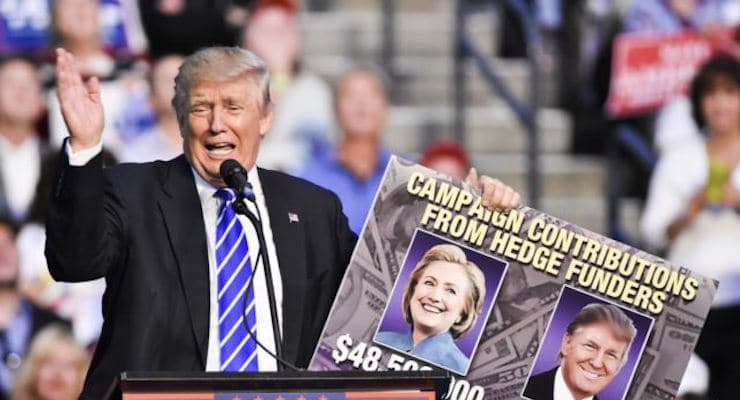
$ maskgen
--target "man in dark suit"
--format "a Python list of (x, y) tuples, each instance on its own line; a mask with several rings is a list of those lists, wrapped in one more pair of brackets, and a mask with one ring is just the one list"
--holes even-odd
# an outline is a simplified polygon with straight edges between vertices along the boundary
[(525, 397), (536, 400), (553, 400), (553, 391), (556, 374), (559, 368), (553, 368), (553, 369), (537, 375), (530, 377), (525, 390), (524, 395)]
[[(349, 229), (340, 203), (333, 193), (288, 175), (255, 167), (260, 139), (268, 132), (271, 120), (268, 71), (261, 59), (245, 49), (217, 47), (200, 50), (185, 59), (176, 78), (174, 104), (184, 141), (184, 155), (169, 161), (101, 168), (98, 155), (104, 118), (96, 79), (83, 83), (72, 55), (60, 48), (57, 52), (58, 95), (71, 136), (66, 143), (48, 218), (46, 253), (52, 275), (59, 280), (76, 281), (105, 277), (108, 286), (103, 301), (104, 324), (82, 397), (99, 399), (121, 370), (232, 371), (231, 358), (249, 345), (254, 336), (270, 350), (275, 349), (266, 291), (265, 269), (254, 267), (254, 285), (238, 285), (241, 290), (230, 305), (220, 303), (233, 286), (223, 290), (221, 273), (243, 248), (242, 265), (259, 265), (255, 228), (239, 215), (222, 231), (221, 224), (229, 217), (229, 200), (222, 200), (224, 182), (218, 169), (225, 159), (234, 159), (246, 167), (256, 200), (245, 205), (260, 214), (276, 294), (283, 358), (299, 367), (307, 365), (357, 238)], [(510, 207), (518, 203), (519, 195), (499, 182), (483, 176), (477, 184), (483, 191), (484, 205)], [(256, 349), (237, 370), (275, 371), (277, 361), (265, 351)], [(221, 325), (245, 296), (256, 305), (243, 308), (236, 331), (244, 324), (256, 333), (235, 334)], [(220, 251), (234, 225), (249, 245), (235, 244), (225, 256)], [(229, 358), (223, 350), (233, 338), (241, 343)], [(250, 363), (257, 357), (258, 368)]]
[(620, 371), (626, 362), (630, 347), (636, 334), (636, 330), (632, 321), (625, 313), (616, 306), (609, 304), (592, 303), (581, 309), (568, 326), (562, 341), (559, 354), (560, 360), (559, 366), (530, 378), (523, 393), (524, 397), (535, 400), (598, 400), (597, 394), (607, 386)]

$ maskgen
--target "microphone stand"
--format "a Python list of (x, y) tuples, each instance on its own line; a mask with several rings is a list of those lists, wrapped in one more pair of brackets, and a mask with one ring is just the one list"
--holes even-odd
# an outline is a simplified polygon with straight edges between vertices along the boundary
[(245, 197), (251, 201), (258, 207), (253, 197), (245, 196), (243, 192), (237, 191), (237, 198), (232, 204), (234, 211), (238, 214), (246, 216), (252, 223), (255, 228), (260, 246), (259, 250), (263, 262), (271, 317), (273, 328), (273, 332), (277, 364), (277, 371), (284, 371), (282, 355), (281, 336), (280, 327), (277, 314), (277, 306), (276, 302), (269, 258), (267, 253), (267, 248), (261, 223), (253, 213), (248, 208), (244, 201)]

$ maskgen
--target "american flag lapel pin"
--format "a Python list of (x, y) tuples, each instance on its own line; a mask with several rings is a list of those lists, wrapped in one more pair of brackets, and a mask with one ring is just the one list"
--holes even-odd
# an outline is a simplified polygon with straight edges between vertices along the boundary
[(288, 213), (288, 218), (290, 223), (297, 223), (299, 222), (299, 218), (298, 214), (291, 212)]

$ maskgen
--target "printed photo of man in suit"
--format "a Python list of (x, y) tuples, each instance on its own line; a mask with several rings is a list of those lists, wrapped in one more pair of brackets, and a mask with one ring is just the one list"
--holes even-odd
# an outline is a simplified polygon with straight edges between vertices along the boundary
[[(107, 286), (103, 301), (104, 323), (81, 398), (100, 399), (121, 371), (275, 371), (279, 366), (273, 354), (276, 348), (273, 332), (279, 328), (283, 360), (300, 368), (308, 364), (356, 241), (336, 194), (295, 177), (256, 167), (259, 142), (269, 131), (272, 118), (268, 68), (262, 60), (248, 50), (233, 47), (213, 47), (200, 50), (184, 59), (176, 78), (173, 104), (183, 138), (184, 155), (170, 160), (103, 168), (100, 155), (104, 115), (97, 78), (83, 81), (73, 55), (63, 49), (57, 49), (57, 93), (70, 136), (65, 142), (55, 180), (47, 226), (46, 256), (52, 276), (57, 280), (75, 282), (105, 277)], [(497, 180), (471, 172), (469, 182), (481, 190), (484, 206), (510, 208), (518, 204), (520, 195)], [(220, 173), (221, 163), (230, 158), (242, 165), (252, 186), (253, 201), (242, 200), (226, 187)], [(260, 218), (258, 225), (264, 233), (267, 258), (272, 266), (269, 276), (265, 272), (256, 227), (244, 216), (234, 214), (231, 205), (239, 201)], [(272, 323), (267, 287), (274, 287), (278, 327)]]
[(597, 394), (603, 390), (621, 370), (627, 360), (628, 352), (637, 332), (632, 320), (617, 306), (609, 304), (592, 303), (582, 308), (567, 327), (559, 351), (560, 365), (548, 371), (530, 377), (523, 394), (527, 398), (534, 400), (599, 400)]

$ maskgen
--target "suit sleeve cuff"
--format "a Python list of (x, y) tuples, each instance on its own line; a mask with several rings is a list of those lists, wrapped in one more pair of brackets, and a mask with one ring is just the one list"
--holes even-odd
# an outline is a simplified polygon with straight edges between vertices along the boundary
[(66, 154), (67, 154), (70, 166), (83, 166), (85, 165), (96, 156), (102, 152), (102, 141), (97, 143), (96, 145), (90, 148), (76, 152), (73, 151), (69, 143), (69, 139), (65, 139), (65, 145), (64, 145)]

